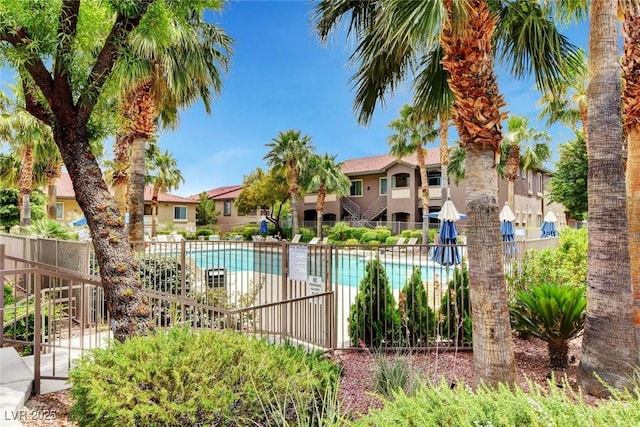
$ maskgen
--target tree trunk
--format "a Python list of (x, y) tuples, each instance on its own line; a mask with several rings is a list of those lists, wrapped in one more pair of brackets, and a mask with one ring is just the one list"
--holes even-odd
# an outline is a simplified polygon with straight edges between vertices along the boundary
[(447, 119), (441, 119), (439, 132), (440, 140), (440, 152), (441, 174), (441, 203), (447, 200), (449, 193), (448, 167), (449, 161), (448, 130), (449, 124)]
[(159, 190), (157, 186), (154, 186), (153, 190), (152, 201), (152, 208), (151, 231), (151, 236), (155, 238), (157, 231), (157, 225), (156, 227), (157, 216), (158, 198)]
[(469, 286), (473, 331), (473, 347), (476, 384), (482, 383), (495, 384), (499, 382), (513, 383), (515, 379), (515, 363), (506, 287), (504, 276), (497, 192), (498, 179), (494, 164), (494, 154), (492, 150), (483, 150), (469, 145), (466, 150), (466, 203), (468, 214), (467, 226), (469, 267)]
[[(428, 228), (429, 222), (428, 218), (429, 208), (429, 188), (427, 174), (425, 164), (425, 153), (422, 145), (419, 145), (416, 150), (417, 161), (418, 163), (421, 180), (421, 193), (422, 215), (422, 245), (428, 245)], [(426, 251), (427, 247), (422, 246)]]
[(145, 148), (146, 140), (142, 138), (135, 138), (132, 145), (131, 152), (131, 167), (129, 183), (130, 187), (129, 192), (129, 220), (128, 229), (130, 242), (141, 242), (144, 238), (144, 198), (145, 176)]
[[(82, 124), (70, 123), (66, 124), (58, 122), (54, 129), (54, 136), (73, 184), (76, 199), (86, 218), (92, 235), (93, 243), (103, 283), (108, 310), (110, 314), (111, 328), (115, 338), (121, 341), (132, 335), (145, 334), (152, 327), (148, 299), (141, 293), (141, 285), (136, 276), (135, 261), (124, 230), (124, 223), (119, 217), (117, 206), (104, 181), (98, 164), (90, 149), (88, 134)], [(74, 115), (68, 113), (65, 117)]]
[(19, 186), (20, 226), (23, 227), (31, 224), (30, 194), (31, 194), (33, 187), (33, 166), (34, 162), (33, 155), (33, 149), (31, 145), (27, 144), (22, 159), (22, 167), (19, 179)]
[(57, 219), (56, 199), (57, 195), (57, 187), (55, 179), (48, 181), (47, 188), (47, 217), (54, 220)]
[(588, 244), (587, 305), (582, 352), (578, 373), (579, 384), (585, 392), (598, 395), (609, 394), (601, 381), (615, 388), (622, 388), (628, 386), (638, 359), (633, 326), (632, 299), (624, 175), (621, 155), (623, 139), (621, 114), (620, 69), (618, 62), (616, 0), (603, 0), (591, 3), (590, 15), (589, 58), (590, 81), (588, 87), (589, 152), (588, 193), (589, 240)]
[(321, 184), (319, 190), (318, 190), (316, 207), (317, 215), (317, 231), (316, 236), (321, 239), (323, 238), (323, 228), (322, 230), (323, 222), (323, 215), (324, 207), (326, 196), (326, 188), (324, 184)]
[(640, 64), (638, 60), (640, 56), (640, 5), (628, 3), (625, 11), (623, 28), (624, 38), (624, 44), (622, 60), (623, 81), (624, 85), (622, 94), (624, 122), (627, 140), (627, 154), (628, 158), (626, 179), (627, 203), (627, 215), (629, 231), (629, 244), (631, 272), (631, 281), (633, 289), (633, 310), (634, 326), (636, 333), (636, 341), (640, 344), (640, 106), (637, 101), (640, 97)]
[[(496, 18), (490, 14), (486, 0), (470, 0), (465, 4), (467, 13), (462, 16), (455, 16), (453, 0), (444, 0), (447, 16), (444, 22), (441, 41), (444, 52), (443, 66), (450, 74), (449, 84), (454, 95), (453, 117), (466, 155), (466, 204), (468, 216), (467, 233), (470, 296), (473, 331), (474, 374), (476, 384), (515, 383), (515, 363), (502, 260), (502, 245), (497, 198), (498, 190), (498, 179), (495, 167), (495, 153), (499, 152), (502, 137), (501, 124), (504, 114), (499, 110), (505, 104), (499, 92), (493, 69), (491, 50)], [(452, 26), (457, 20), (459, 27), (454, 31)]]
[(31, 212), (30, 197), (30, 193), (28, 194), (24, 194), (23, 199), (21, 210), (21, 214), (20, 223), (21, 226), (27, 226), (31, 225)]
[(112, 180), (113, 184), (114, 196), (119, 209), (121, 217), (124, 221), (127, 210), (127, 191), (129, 176), (128, 171), (130, 163), (130, 157), (129, 153), (131, 148), (131, 139), (117, 132), (114, 147), (114, 167)]
[(549, 365), (551, 369), (564, 369), (568, 367), (568, 344), (566, 340), (559, 338), (557, 339), (549, 340), (548, 343)]
[(298, 213), (297, 209), (298, 189), (298, 184), (297, 182), (290, 188), (291, 198), (291, 208), (292, 228), (292, 232), (293, 236), (300, 233), (299, 232)]

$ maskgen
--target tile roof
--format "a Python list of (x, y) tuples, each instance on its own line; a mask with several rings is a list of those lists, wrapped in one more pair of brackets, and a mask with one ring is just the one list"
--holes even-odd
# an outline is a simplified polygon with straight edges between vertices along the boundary
[[(348, 175), (374, 173), (379, 173), (384, 171), (394, 164), (403, 163), (414, 166), (418, 166), (417, 158), (415, 154), (403, 157), (400, 161), (390, 154), (381, 155), (348, 159), (343, 162), (342, 171)], [(426, 152), (425, 165), (439, 165), (439, 148), (427, 148)]]
[[(209, 198), (214, 199), (231, 199), (236, 197), (242, 189), (242, 185), (233, 185), (231, 186), (227, 186), (215, 188), (207, 191), (206, 192)], [(199, 194), (188, 197), (194, 199), (199, 199)]]
[[(73, 188), (72, 182), (68, 173), (62, 173), (55, 184), (57, 185), (56, 192), (56, 198), (62, 198), (75, 199), (75, 192)], [(160, 192), (158, 196), (158, 202), (185, 203), (193, 204), (198, 202), (191, 199)], [(153, 193), (153, 186), (147, 185), (144, 192), (144, 201), (151, 201)]]

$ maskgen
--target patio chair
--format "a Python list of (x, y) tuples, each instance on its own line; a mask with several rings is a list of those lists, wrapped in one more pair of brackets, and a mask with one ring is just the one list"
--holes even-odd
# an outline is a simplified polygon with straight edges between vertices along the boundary
[(265, 239), (263, 236), (257, 235), (253, 235), (252, 237), (252, 241), (258, 242), (262, 242), (266, 240)]
[(412, 246), (417, 244), (418, 238), (412, 237), (414, 238), (410, 238), (406, 243), (406, 246)]
[(318, 244), (320, 240), (320, 238), (316, 237), (312, 238), (308, 243), (311, 245), (314, 244)]
[(169, 236), (162, 234), (160, 234), (156, 236), (157, 242), (169, 242), (168, 237)]
[(209, 241), (220, 241), (220, 235), (215, 234), (213, 235), (209, 235)]
[(400, 237), (396, 243), (391, 250), (398, 251), (405, 245), (406, 245), (406, 238), (404, 237)]
[(291, 241), (291, 243), (299, 243), (302, 236), (301, 234), (296, 234)]
[(320, 243), (324, 245), (324, 244), (328, 244), (328, 237), (324, 237)]

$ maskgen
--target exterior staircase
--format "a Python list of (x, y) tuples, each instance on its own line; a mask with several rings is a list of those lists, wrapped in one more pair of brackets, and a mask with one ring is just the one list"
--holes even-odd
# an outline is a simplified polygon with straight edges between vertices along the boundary
[(382, 213), (387, 209), (387, 196), (381, 196), (370, 204), (364, 212), (362, 211), (361, 207), (347, 197), (342, 197), (341, 202), (342, 208), (351, 216), (351, 223), (355, 226), (365, 226), (371, 228), (375, 227), (371, 221)]

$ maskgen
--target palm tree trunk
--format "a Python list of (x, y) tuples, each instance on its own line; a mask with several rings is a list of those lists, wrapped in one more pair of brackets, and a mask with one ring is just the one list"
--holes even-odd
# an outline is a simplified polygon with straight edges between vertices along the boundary
[(577, 376), (580, 385), (586, 393), (601, 395), (608, 393), (601, 381), (615, 388), (622, 388), (628, 386), (638, 359), (633, 325), (632, 300), (624, 176), (621, 154), (623, 139), (620, 105), (621, 93), (620, 85), (621, 77), (618, 62), (617, 0), (603, 0), (591, 3), (590, 15), (589, 58), (590, 81), (588, 87), (589, 152), (588, 197), (589, 235), (587, 281), (587, 308), (581, 358)]
[(145, 149), (146, 139), (140, 138), (136, 138), (133, 142), (131, 150), (131, 169), (129, 183), (130, 187), (129, 192), (129, 220), (128, 229), (130, 242), (141, 242), (144, 238), (144, 197), (145, 175)]
[(321, 239), (323, 238), (323, 232), (322, 228), (323, 224), (323, 213), (326, 196), (326, 188), (323, 183), (318, 190), (316, 207), (317, 215), (317, 231), (316, 236)]
[(439, 132), (440, 142), (440, 153), (441, 175), (441, 199), (442, 203), (447, 200), (449, 193), (448, 167), (449, 161), (448, 131), (449, 125), (448, 119), (441, 119)]
[(19, 187), (20, 195), (19, 199), (20, 213), (20, 226), (22, 227), (30, 225), (31, 223), (30, 195), (33, 187), (33, 165), (34, 161), (33, 156), (33, 149), (31, 145), (27, 144), (23, 156), (23, 166), (20, 174), (19, 183)]
[(128, 134), (126, 136), (118, 132), (116, 135), (114, 146), (114, 166), (112, 182), (113, 181), (114, 196), (119, 209), (121, 218), (124, 221), (127, 210), (127, 197), (128, 171), (130, 163), (130, 157), (131, 139)]
[[(428, 243), (428, 227), (429, 223), (428, 219), (429, 207), (429, 188), (425, 163), (425, 153), (421, 144), (416, 149), (416, 154), (421, 180), (421, 193), (422, 215), (422, 245), (427, 245)], [(426, 246), (422, 247), (426, 249)]]
[(57, 187), (55, 179), (48, 181), (47, 188), (47, 217), (54, 220), (57, 219), (56, 199), (57, 191)]
[[(502, 260), (502, 245), (497, 198), (498, 180), (495, 165), (495, 157), (502, 139), (501, 120), (505, 117), (499, 110), (505, 104), (498, 89), (493, 69), (491, 50), (492, 38), (495, 28), (495, 17), (490, 14), (486, 0), (470, 0), (466, 3), (467, 15), (454, 17), (454, 0), (443, 0), (447, 16), (444, 22), (441, 41), (444, 52), (443, 66), (450, 74), (449, 84), (454, 95), (453, 117), (466, 153), (466, 204), (468, 215), (467, 233), (468, 241), (470, 304), (472, 310), (474, 370), (476, 384), (514, 383), (515, 379), (515, 363)], [(452, 23), (457, 21), (460, 27), (454, 31)]]
[(291, 198), (291, 206), (292, 228), (292, 232), (294, 236), (299, 233), (298, 210), (297, 211), (298, 188), (298, 184), (297, 182), (290, 188)]
[(564, 339), (560, 338), (556, 338), (548, 341), (548, 345), (549, 363), (551, 369), (564, 369), (568, 367), (568, 343)]
[(640, 162), (640, 106), (637, 101), (640, 97), (640, 81), (637, 77), (640, 72), (640, 64), (637, 60), (640, 56), (640, 6), (635, 3), (627, 3), (625, 12), (623, 28), (624, 36), (624, 44), (622, 62), (623, 80), (624, 84), (622, 97), (624, 121), (627, 140), (627, 154), (628, 158), (626, 179), (627, 203), (627, 213), (629, 232), (629, 244), (631, 272), (631, 281), (633, 289), (633, 315), (636, 334), (636, 342), (640, 344)]
[[(88, 132), (81, 130), (86, 127), (74, 123), (72, 118), (69, 123), (59, 123), (54, 128), (54, 136), (64, 160), (65, 165), (74, 185), (76, 199), (86, 218), (92, 235), (94, 249), (99, 266), (114, 337), (120, 341), (137, 334), (146, 334), (152, 326), (148, 301), (143, 295), (140, 281), (136, 278), (135, 261), (124, 230), (124, 224), (119, 219), (119, 213), (115, 201), (102, 177), (101, 170), (90, 149)], [(60, 115), (74, 118), (73, 114)]]

